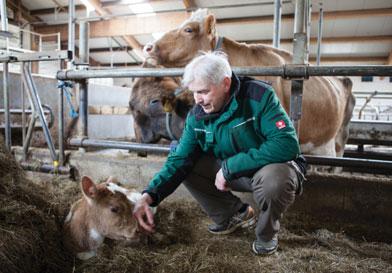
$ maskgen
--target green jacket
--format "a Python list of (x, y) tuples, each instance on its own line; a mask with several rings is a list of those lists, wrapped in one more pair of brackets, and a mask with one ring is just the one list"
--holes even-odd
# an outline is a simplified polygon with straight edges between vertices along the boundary
[(264, 82), (245, 77), (240, 79), (233, 73), (231, 89), (231, 99), (219, 113), (206, 114), (198, 104), (191, 110), (187, 117), (185, 126), (182, 136), (176, 149), (170, 153), (166, 162), (160, 171), (154, 176), (145, 192), (149, 193), (154, 201), (152, 205), (157, 205), (177, 188), (192, 169), (199, 156), (203, 153), (210, 153), (222, 161), (222, 172), (229, 184), (231, 180), (244, 176), (251, 177), (254, 173), (267, 164), (290, 161), (296, 158), (300, 153), (299, 145), (295, 130), (289, 118), (280, 103), (271, 85)]

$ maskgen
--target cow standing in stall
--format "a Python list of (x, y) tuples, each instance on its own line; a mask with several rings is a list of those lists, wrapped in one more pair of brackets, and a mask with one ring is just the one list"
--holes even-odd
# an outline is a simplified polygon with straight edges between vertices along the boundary
[(86, 260), (96, 255), (96, 251), (103, 242), (105, 237), (116, 240), (133, 241), (139, 239), (137, 222), (133, 217), (134, 204), (142, 194), (121, 187), (111, 182), (109, 178), (107, 182), (96, 185), (88, 176), (83, 176), (81, 182), (81, 189), (84, 196), (73, 204), (64, 222), (64, 241), (67, 248), (74, 253), (80, 260)]
[[(284, 50), (277, 49), (267, 45), (258, 44), (250, 45), (239, 43), (225, 37), (223, 38), (217, 35), (215, 17), (204, 10), (198, 10), (178, 28), (168, 32), (155, 42), (146, 45), (144, 50), (148, 57), (160, 65), (167, 67), (183, 67), (202, 51), (223, 50), (229, 57), (229, 61), (232, 66), (279, 66), (292, 63), (292, 54)], [(304, 82), (302, 109), (302, 116), (300, 124), (299, 140), (301, 145), (302, 152), (306, 154), (337, 156), (343, 156), (344, 148), (348, 138), (348, 128), (355, 102), (355, 99), (351, 92), (352, 86), (351, 80), (347, 78), (342, 79), (335, 77), (312, 77)], [(261, 79), (271, 82), (284, 109), (288, 112), (291, 92), (291, 82), (278, 77), (262, 77)]]
[[(175, 93), (180, 87), (180, 81), (178, 78), (164, 77), (148, 77), (138, 79), (132, 88), (132, 93), (129, 102), (129, 107), (134, 120), (135, 135), (137, 142), (146, 143), (154, 143), (158, 141), (162, 138), (170, 140), (173, 136), (178, 139), (181, 136), (187, 114), (194, 104), (193, 96), (190, 92), (186, 92), (176, 97)], [(167, 110), (171, 112), (171, 119), (167, 121)], [(171, 137), (168, 131), (167, 126), (169, 126), (171, 131)], [(166, 122), (170, 123), (166, 126)]]

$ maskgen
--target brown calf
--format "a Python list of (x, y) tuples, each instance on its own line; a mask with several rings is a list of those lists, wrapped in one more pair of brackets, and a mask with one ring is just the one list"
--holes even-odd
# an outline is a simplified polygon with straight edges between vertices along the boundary
[(97, 185), (88, 177), (83, 176), (81, 182), (81, 189), (83, 193), (83, 197), (74, 203), (71, 207), (70, 211), (65, 220), (64, 226), (65, 236), (64, 240), (67, 247), (80, 259), (85, 260), (95, 256), (98, 248), (103, 242), (105, 237), (116, 240), (133, 240), (137, 238), (137, 223), (132, 214), (133, 212), (134, 204), (141, 194), (133, 192), (108, 181)]

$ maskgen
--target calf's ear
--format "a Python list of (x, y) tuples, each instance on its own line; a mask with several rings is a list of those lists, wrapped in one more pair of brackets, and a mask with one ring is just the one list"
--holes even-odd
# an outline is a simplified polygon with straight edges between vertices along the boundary
[(95, 184), (90, 177), (86, 176), (83, 176), (81, 181), (81, 185), (82, 191), (85, 196), (90, 199), (94, 199), (96, 197), (97, 193), (97, 189)]

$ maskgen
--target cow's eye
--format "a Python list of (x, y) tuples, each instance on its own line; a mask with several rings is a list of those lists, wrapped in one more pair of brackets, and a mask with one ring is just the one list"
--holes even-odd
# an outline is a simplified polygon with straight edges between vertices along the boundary
[(119, 207), (118, 206), (114, 206), (110, 208), (111, 212), (116, 213), (120, 212), (119, 211)]
[(150, 101), (150, 105), (153, 105), (158, 103), (160, 101), (158, 99), (154, 99)]
[(192, 33), (193, 31), (193, 29), (189, 27), (185, 28), (184, 31), (188, 33)]

